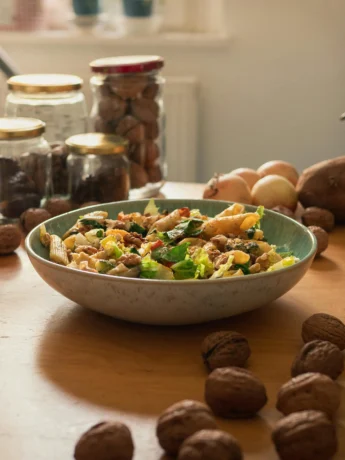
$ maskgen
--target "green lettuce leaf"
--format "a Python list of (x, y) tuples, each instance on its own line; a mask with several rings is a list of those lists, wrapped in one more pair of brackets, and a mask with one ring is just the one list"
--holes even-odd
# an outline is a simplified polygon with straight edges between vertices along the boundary
[(193, 279), (195, 278), (195, 275), (197, 270), (197, 266), (191, 259), (187, 259), (173, 265), (171, 268), (173, 270), (174, 274), (176, 280)]
[(166, 267), (151, 259), (148, 255), (143, 258), (141, 262), (140, 270), (140, 278), (150, 279), (173, 280), (174, 278), (172, 270)]
[(203, 248), (200, 248), (196, 249), (192, 256), (193, 263), (194, 262), (197, 266), (196, 277), (199, 278), (207, 278), (212, 275), (214, 271), (214, 267), (212, 262), (209, 257), (207, 252)]
[(96, 228), (106, 230), (106, 227), (95, 220), (89, 219), (84, 219), (84, 218), (79, 221), (79, 222), (83, 224), (83, 225), (90, 226), (93, 228)]
[(249, 260), (247, 263), (243, 264), (235, 264), (234, 267), (235, 270), (242, 270), (243, 274), (246, 275), (250, 274), (250, 269), (249, 271), (250, 264)]
[(144, 215), (148, 214), (152, 216), (160, 214), (159, 213), (159, 209), (156, 205), (154, 199), (150, 199), (150, 200), (146, 207), (144, 211)]
[(129, 232), (135, 232), (141, 235), (146, 236), (147, 232), (147, 230), (141, 226), (134, 222), (131, 222), (129, 230)]
[(216, 279), (224, 277), (224, 276), (228, 270), (229, 271), (233, 261), (234, 257), (233, 255), (229, 255), (228, 261), (224, 264), (221, 265), (219, 269), (215, 272), (213, 274), (210, 279)]
[(276, 263), (268, 268), (267, 272), (269, 272), (279, 270), (293, 265), (299, 261), (299, 259), (293, 256), (289, 256), (291, 257), (287, 257)]

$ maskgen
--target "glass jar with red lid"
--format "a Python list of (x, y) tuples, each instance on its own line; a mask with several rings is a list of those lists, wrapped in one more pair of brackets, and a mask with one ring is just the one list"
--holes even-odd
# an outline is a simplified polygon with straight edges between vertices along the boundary
[(164, 78), (161, 76), (160, 72), (164, 65), (164, 59), (158, 56), (120, 56), (95, 60), (89, 64), (94, 75), (91, 79), (91, 83), (94, 99), (91, 116), (94, 131), (109, 134), (116, 134), (127, 138), (129, 144), (128, 155), (130, 162), (131, 198), (143, 198), (156, 195), (163, 184), (166, 176), (165, 147), (165, 119), (163, 95)]

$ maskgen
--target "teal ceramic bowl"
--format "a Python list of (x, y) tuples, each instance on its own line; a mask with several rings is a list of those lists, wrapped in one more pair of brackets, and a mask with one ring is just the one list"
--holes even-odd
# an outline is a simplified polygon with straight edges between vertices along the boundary
[[(135, 279), (90, 273), (69, 268), (50, 262), (47, 249), (42, 246), (39, 240), (39, 226), (30, 232), (26, 240), (26, 248), (30, 259), (37, 273), (54, 289), (69, 299), (82, 306), (113, 317), (133, 322), (160, 325), (181, 325), (205, 322), (240, 314), (266, 305), (289, 291), (305, 274), (312, 262), (316, 251), (316, 239), (309, 230), (297, 222), (280, 214), (267, 210), (261, 224), (268, 242), (293, 253), (301, 260), (296, 265), (277, 271), (227, 279), (174, 281)], [(156, 200), (156, 204), (162, 209), (172, 210), (185, 206), (199, 209), (202, 213), (213, 216), (224, 210), (230, 203), (210, 200)], [(105, 204), (83, 209), (83, 214), (92, 210), (107, 210), (110, 218), (116, 218), (118, 212), (143, 212), (148, 200), (139, 200)], [(76, 210), (46, 221), (47, 232), (61, 236), (76, 222), (82, 211)], [(257, 208), (247, 206), (248, 211), (253, 211)]]

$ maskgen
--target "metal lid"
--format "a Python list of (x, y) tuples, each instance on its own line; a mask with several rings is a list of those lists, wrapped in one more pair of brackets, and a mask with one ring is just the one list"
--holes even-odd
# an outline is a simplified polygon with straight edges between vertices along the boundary
[(9, 117), (5, 118), (0, 118), (0, 139), (22, 139), (33, 138), (41, 136), (44, 133), (46, 124), (44, 122), (38, 119), (30, 118), (22, 118), (18, 117), (16, 118)]
[(107, 135), (99, 133), (89, 133), (85, 134), (80, 134), (69, 137), (66, 141), (66, 145), (70, 153), (84, 154), (105, 155), (122, 154), (126, 153), (128, 142), (127, 140), (120, 136), (112, 135)]
[(17, 92), (21, 92), (29, 94), (48, 93), (57, 93), (73, 91), (81, 89), (83, 84), (83, 80), (77, 76), (61, 74), (29, 74), (25, 75), (18, 75), (10, 78), (7, 82), (9, 90)]
[(153, 56), (139, 55), (137, 56), (121, 56), (98, 59), (90, 63), (90, 67), (93, 72), (108, 74), (123, 73), (136, 73), (147, 72), (161, 69), (164, 65), (164, 59), (159, 56)]

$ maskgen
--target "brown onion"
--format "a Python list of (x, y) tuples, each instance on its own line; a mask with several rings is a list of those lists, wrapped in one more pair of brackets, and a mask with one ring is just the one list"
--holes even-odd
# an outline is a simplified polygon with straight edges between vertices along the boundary
[(264, 177), (268, 175), (278, 175), (284, 177), (288, 180), (295, 186), (296, 186), (299, 176), (299, 175), (295, 167), (291, 164), (287, 162), (278, 160), (273, 160), (275, 161), (270, 161), (262, 165), (257, 171), (260, 177)]
[(208, 182), (204, 191), (203, 196), (204, 199), (211, 199), (229, 201), (247, 204), (251, 204), (252, 200), (250, 190), (245, 180), (238, 176), (230, 173), (225, 175), (217, 174)]
[(298, 202), (298, 196), (292, 184), (284, 177), (277, 175), (269, 175), (257, 181), (252, 190), (253, 205), (262, 205), (267, 208), (271, 209), (277, 206), (284, 206), (293, 211), (295, 210)]
[(243, 178), (247, 183), (250, 189), (252, 189), (256, 182), (260, 179), (260, 175), (254, 170), (249, 168), (239, 168), (232, 171), (231, 174), (234, 174), (239, 176)]

